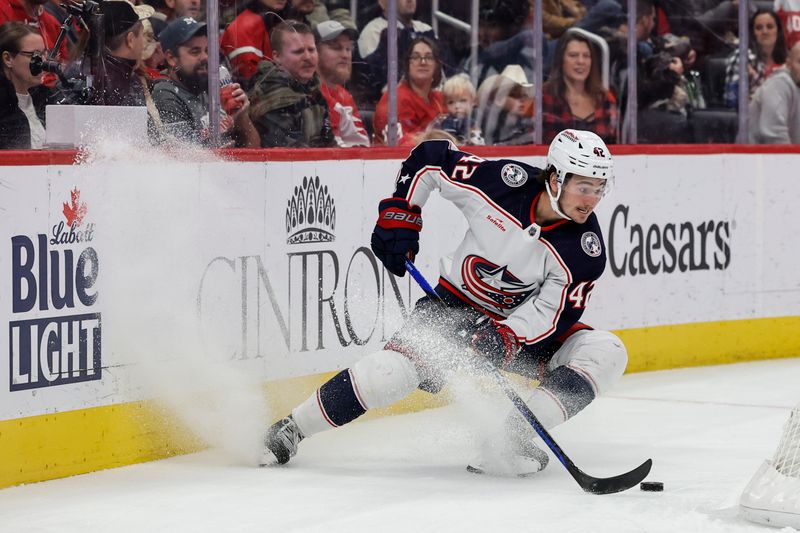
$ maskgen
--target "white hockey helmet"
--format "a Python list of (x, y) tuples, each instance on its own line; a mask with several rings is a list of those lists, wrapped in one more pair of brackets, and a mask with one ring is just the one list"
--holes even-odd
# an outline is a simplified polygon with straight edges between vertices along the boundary
[(605, 179), (604, 196), (612, 189), (614, 184), (614, 177), (613, 160), (611, 154), (603, 140), (593, 132), (588, 131), (567, 129), (562, 131), (554, 138), (549, 147), (546, 165), (546, 174), (549, 179), (550, 171), (555, 171), (557, 180), (557, 191), (554, 196), (549, 185), (545, 186), (552, 207), (558, 215), (566, 219), (571, 220), (561, 210), (558, 205), (564, 183), (569, 176), (573, 174), (595, 178)]

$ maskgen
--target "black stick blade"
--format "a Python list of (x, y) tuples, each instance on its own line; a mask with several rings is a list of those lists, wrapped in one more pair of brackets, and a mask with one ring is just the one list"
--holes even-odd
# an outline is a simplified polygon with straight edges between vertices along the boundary
[(586, 492), (599, 495), (616, 493), (627, 490), (638, 485), (642, 481), (646, 478), (650, 471), (652, 466), (652, 460), (648, 459), (638, 467), (626, 473), (617, 476), (606, 478), (597, 478), (586, 474), (573, 465), (569, 471), (581, 487)]

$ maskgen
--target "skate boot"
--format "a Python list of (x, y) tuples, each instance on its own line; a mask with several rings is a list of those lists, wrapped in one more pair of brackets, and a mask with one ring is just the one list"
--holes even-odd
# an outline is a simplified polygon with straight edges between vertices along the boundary
[(265, 447), (260, 462), (260, 466), (266, 466), (281, 465), (287, 463), (297, 452), (297, 447), (304, 437), (291, 414), (275, 423), (268, 429), (265, 440)]
[(481, 457), (467, 466), (467, 471), (478, 474), (484, 474), (509, 477), (529, 477), (541, 471), (548, 465), (549, 457), (547, 453), (536, 445), (532, 440), (512, 442), (503, 446), (501, 450), (493, 449), (485, 449)]

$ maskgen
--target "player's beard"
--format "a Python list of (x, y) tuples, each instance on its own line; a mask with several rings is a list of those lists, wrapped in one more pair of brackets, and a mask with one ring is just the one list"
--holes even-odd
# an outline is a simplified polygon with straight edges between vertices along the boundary
[[(198, 64), (192, 72), (188, 72), (180, 69), (176, 71), (176, 75), (188, 90), (194, 94), (199, 94), (208, 90), (208, 81), (207, 64)], [(207, 72), (198, 75), (197, 70), (202, 67), (205, 68)]]

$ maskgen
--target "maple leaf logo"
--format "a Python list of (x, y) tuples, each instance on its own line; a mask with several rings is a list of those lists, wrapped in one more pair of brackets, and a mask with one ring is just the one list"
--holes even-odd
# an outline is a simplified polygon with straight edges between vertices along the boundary
[(67, 221), (67, 225), (71, 227), (74, 224), (79, 227), (88, 210), (86, 204), (80, 201), (80, 191), (75, 187), (70, 193), (71, 200), (70, 204), (63, 203), (63, 213)]

